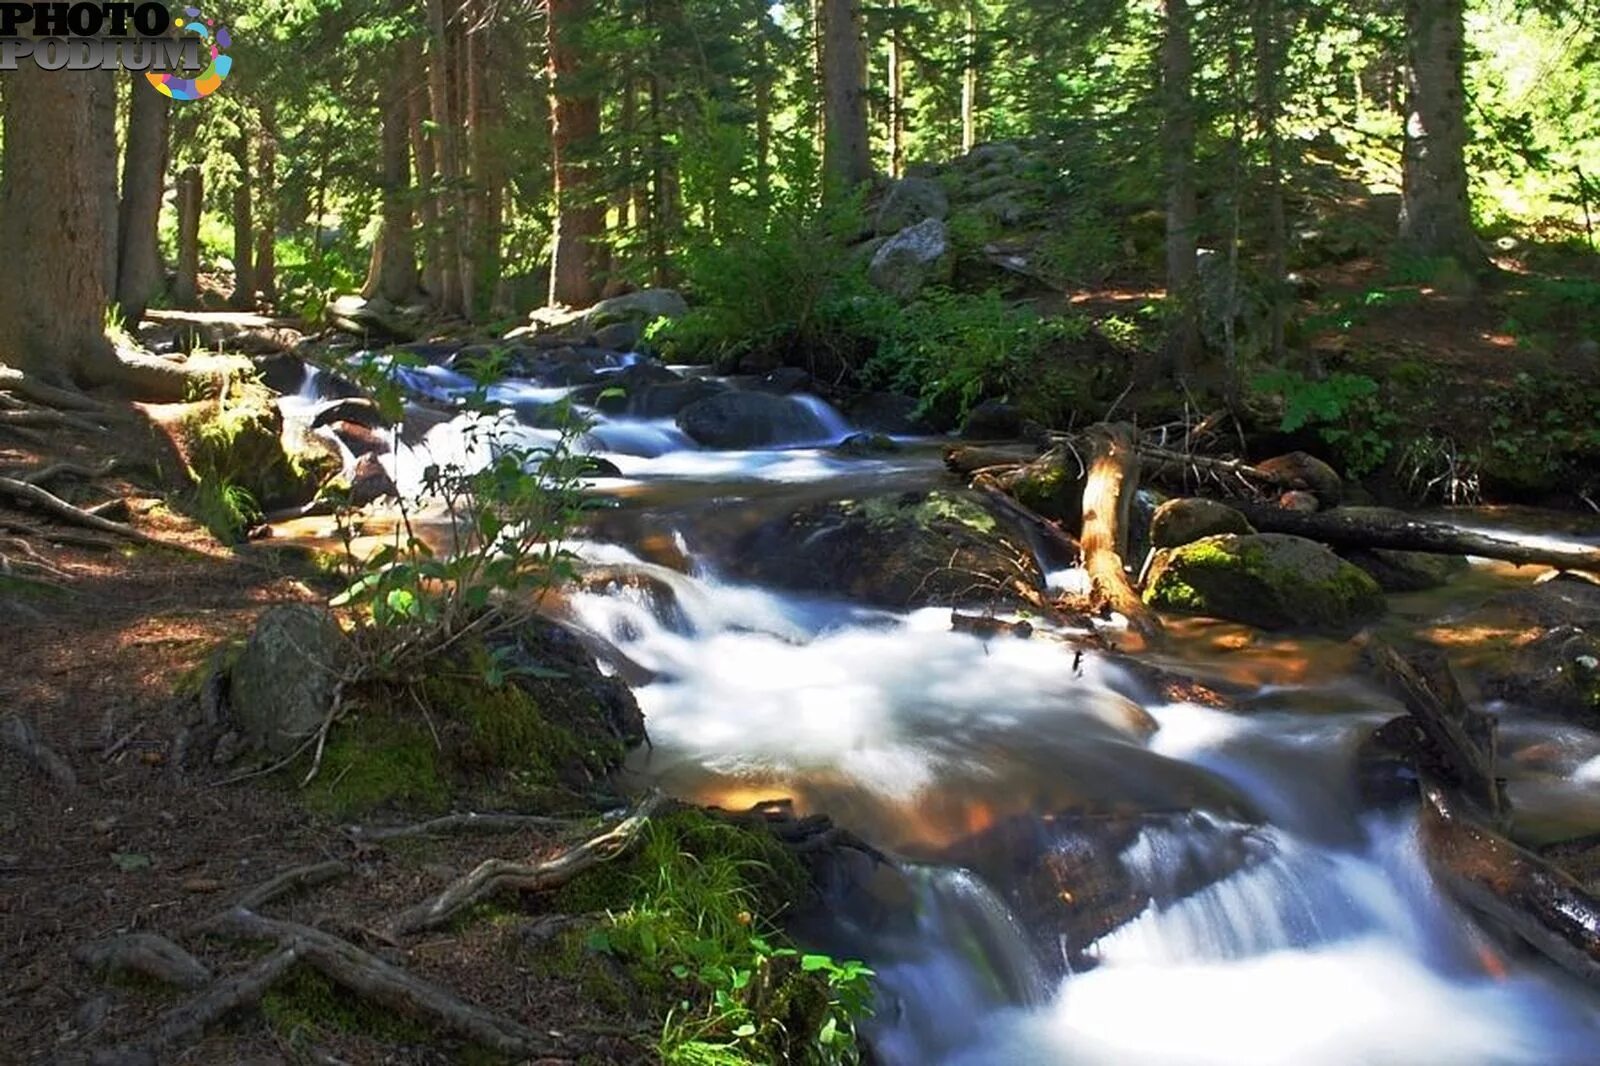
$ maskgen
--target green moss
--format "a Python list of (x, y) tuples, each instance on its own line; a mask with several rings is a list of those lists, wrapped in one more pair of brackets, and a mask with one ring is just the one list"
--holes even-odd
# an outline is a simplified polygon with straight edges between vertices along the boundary
[(950, 493), (932, 492), (920, 498), (887, 496), (874, 497), (864, 501), (843, 501), (841, 505), (846, 512), (860, 513), (870, 522), (882, 528), (893, 528), (905, 523), (926, 526), (939, 522), (953, 523), (965, 526), (980, 534), (994, 534), (998, 529), (998, 523), (990, 513), (972, 500)]
[(261, 999), (261, 1012), (274, 1032), (291, 1042), (329, 1031), (364, 1035), (389, 1043), (418, 1045), (436, 1042), (431, 1030), (419, 1023), (376, 1006), (346, 992), (316, 971), (300, 966), (274, 985)]
[(361, 716), (342, 725), (327, 745), (318, 775), (304, 793), (306, 806), (314, 812), (342, 819), (384, 806), (396, 805), (425, 812), (438, 811), (446, 808), (450, 792), (442, 775), (436, 741), (424, 725), (381, 713)]
[(175, 695), (187, 697), (198, 695), (212, 676), (218, 673), (226, 673), (231, 670), (245, 647), (245, 640), (230, 640), (217, 645), (205, 658), (181, 675), (174, 689)]

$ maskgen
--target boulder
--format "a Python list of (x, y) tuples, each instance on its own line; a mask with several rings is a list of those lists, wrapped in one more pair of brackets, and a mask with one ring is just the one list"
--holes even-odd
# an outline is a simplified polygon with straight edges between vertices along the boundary
[(1236, 621), (1269, 630), (1302, 630), (1345, 636), (1381, 615), (1386, 607), (1381, 589), (1371, 577), (1318, 542), (1282, 534), (1222, 534), (1156, 553), (1151, 567), (1144, 598), (1151, 607)]
[(690, 405), (729, 391), (729, 386), (719, 380), (695, 378), (651, 384), (630, 392), (620, 407), (616, 407), (614, 400), (607, 399), (600, 402), (599, 409), (611, 413), (625, 413), (640, 418), (652, 419), (673, 418)]
[(595, 332), (595, 346), (621, 352), (632, 352), (638, 349), (644, 337), (644, 323), (637, 318), (613, 323), (599, 328)]
[(329, 711), (349, 653), (346, 639), (330, 611), (302, 604), (275, 605), (264, 612), (230, 672), (228, 694), (233, 721), (245, 736), (274, 754), (291, 753), (322, 725)]
[(1155, 548), (1176, 548), (1207, 537), (1224, 534), (1255, 534), (1255, 530), (1239, 512), (1218, 501), (1200, 498), (1180, 498), (1166, 501), (1156, 508), (1150, 524), (1150, 545)]
[(1341, 556), (1366, 572), (1387, 592), (1406, 592), (1427, 590), (1444, 586), (1453, 576), (1468, 568), (1466, 557), (1374, 548), (1367, 550), (1347, 550), (1340, 552)]
[(866, 457), (894, 453), (899, 451), (900, 447), (891, 437), (881, 434), (861, 432), (853, 434), (839, 442), (833, 449), (837, 454), (853, 457)]
[(389, 423), (374, 401), (364, 397), (351, 397), (332, 401), (318, 409), (310, 424), (313, 429), (340, 423), (351, 423), (371, 429), (387, 428)]
[(908, 227), (930, 219), (943, 221), (949, 214), (949, 203), (946, 194), (937, 182), (926, 178), (907, 177), (892, 183), (879, 206), (873, 227), (878, 235), (887, 236), (900, 232)]
[(1306, 453), (1297, 451), (1272, 458), (1254, 465), (1259, 469), (1286, 482), (1290, 488), (1301, 489), (1313, 493), (1323, 508), (1337, 507), (1343, 497), (1343, 486), (1341, 477), (1329, 464)]
[(600, 301), (582, 315), (582, 323), (590, 330), (598, 330), (617, 322), (631, 322), (647, 324), (661, 318), (676, 319), (688, 315), (689, 305), (679, 293), (670, 289), (646, 289)]
[(970, 493), (909, 493), (811, 504), (743, 535), (734, 546), (732, 568), (739, 577), (790, 590), (837, 596), (884, 608), (899, 609), (958, 604), (1020, 606), (1023, 599), (1015, 587), (1041, 588), (1043, 582), (1024, 539), (1012, 533)]
[(349, 476), (349, 501), (352, 506), (360, 507), (384, 499), (396, 498), (399, 490), (376, 454), (365, 454), (357, 460)]
[(1489, 670), (1481, 686), (1486, 696), (1511, 702), (1541, 713), (1559, 716), (1591, 730), (1600, 730), (1600, 637), (1572, 626), (1560, 626), (1544, 633), (1517, 648), (1501, 663)]
[(384, 301), (368, 300), (353, 294), (338, 297), (327, 306), (325, 316), (332, 325), (361, 337), (388, 339), (399, 341), (411, 341), (417, 337), (420, 327), (417, 320)]
[[(665, 383), (675, 383), (683, 380), (680, 375), (659, 363), (648, 361), (641, 361), (632, 364), (617, 372), (598, 376), (589, 383), (574, 390), (571, 397), (574, 402), (598, 406), (609, 414), (626, 410), (628, 398), (643, 391), (648, 386)], [(601, 401), (601, 395), (619, 391), (622, 395), (612, 395)]]
[(930, 433), (932, 428), (921, 415), (919, 400), (903, 394), (890, 392), (866, 392), (850, 398), (841, 404), (841, 409), (852, 425), (868, 432), (902, 435)]
[(699, 444), (712, 448), (743, 449), (820, 439), (827, 435), (826, 428), (813, 411), (792, 398), (751, 391), (726, 391), (691, 403), (677, 413), (677, 425)]
[(751, 387), (759, 391), (780, 395), (786, 395), (806, 391), (812, 387), (813, 381), (811, 374), (801, 368), (783, 366), (766, 373), (756, 382)]
[(942, 221), (931, 218), (900, 231), (884, 243), (873, 256), (868, 269), (869, 278), (877, 288), (903, 299), (910, 299), (928, 285), (948, 282), (953, 270), (953, 257), (946, 227)]
[(969, 412), (960, 432), (963, 438), (973, 440), (1014, 440), (1024, 437), (1026, 420), (1018, 406), (1004, 401), (991, 399), (983, 402)]

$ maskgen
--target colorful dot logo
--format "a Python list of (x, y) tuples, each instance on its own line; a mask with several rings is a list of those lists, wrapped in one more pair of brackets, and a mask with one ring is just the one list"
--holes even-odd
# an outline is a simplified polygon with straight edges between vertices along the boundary
[(198, 35), (210, 48), (210, 64), (194, 78), (190, 79), (173, 73), (159, 72), (146, 72), (146, 78), (155, 89), (174, 100), (185, 101), (200, 99), (216, 91), (229, 74), (233, 59), (224, 53), (232, 44), (230, 30), (225, 26), (215, 26), (215, 20), (203, 17), (197, 8), (184, 7), (186, 19), (181, 28)]

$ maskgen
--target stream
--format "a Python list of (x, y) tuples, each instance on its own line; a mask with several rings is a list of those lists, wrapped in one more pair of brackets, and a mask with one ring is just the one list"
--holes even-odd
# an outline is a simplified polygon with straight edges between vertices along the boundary
[[(947, 486), (937, 441), (904, 439), (894, 454), (851, 458), (830, 447), (854, 429), (820, 399), (789, 397), (810, 412), (814, 435), (754, 451), (700, 449), (672, 421), (599, 416), (583, 443), (622, 473), (593, 485), (614, 502), (573, 547), (587, 561), (626, 567), (648, 579), (570, 595), (567, 617), (616, 650), (645, 713), (652, 745), (634, 754), (629, 773), (685, 799), (733, 808), (790, 796), (800, 812), (821, 812), (896, 859), (892, 867), (863, 871), (798, 932), (824, 949), (863, 960), (878, 973), (878, 1012), (864, 1027), (877, 1060), (887, 1064), (1115, 1063), (1119, 1064), (1600, 1063), (1600, 1000), (1531, 956), (1506, 956), (1431, 883), (1409, 811), (1376, 812), (1356, 789), (1358, 744), (1399, 707), (1358, 670), (1352, 649), (1329, 640), (1280, 638), (1218, 623), (1178, 621), (1173, 649), (1143, 664), (1245, 693), (1225, 708), (1175, 700), (1138, 665), (1036, 619), (1031, 639), (952, 632), (949, 608), (895, 612), (730, 580), (729, 531), (788, 514), (803, 502)], [(1570, 831), (1600, 831), (1600, 736), (1514, 708), (1504, 708), (1504, 750), (1557, 752), (1512, 777), (1513, 802)], [(1392, 597), (1388, 625), (1403, 631), (1459, 614), (1532, 577), (1478, 563), (1444, 590)], [(427, 462), (472, 458), (457, 420), (441, 422), (383, 458), (401, 491), (415, 491)], [(559, 400), (566, 388), (511, 379), (496, 386), (497, 397), (520, 412)], [(406, 370), (415, 391), (446, 398), (467, 386), (447, 369)], [(292, 410), (314, 410), (320, 390), (314, 373)], [(1060, 559), (1042, 559), (1053, 584), (1076, 581)], [(528, 426), (515, 431), (536, 442), (549, 432)], [(1515, 532), (1516, 516), (1491, 520)]]

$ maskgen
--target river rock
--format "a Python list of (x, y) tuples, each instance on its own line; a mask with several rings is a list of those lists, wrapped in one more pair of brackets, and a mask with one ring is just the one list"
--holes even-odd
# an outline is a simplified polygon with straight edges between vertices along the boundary
[(1485, 696), (1512, 702), (1540, 713), (1559, 716), (1592, 730), (1600, 730), (1600, 638), (1575, 627), (1561, 626), (1543, 633), (1517, 648), (1501, 663), (1491, 668), (1481, 684)]
[(757, 528), (735, 543), (733, 570), (746, 579), (791, 590), (839, 596), (880, 607), (902, 609), (933, 605), (984, 604), (1017, 605), (1021, 599), (1013, 586), (1040, 588), (1043, 582), (1024, 539), (1013, 534), (970, 493), (938, 492), (889, 495), (813, 504)]
[(349, 397), (333, 401), (319, 408), (310, 423), (312, 428), (319, 428), (341, 422), (355, 424), (371, 429), (387, 428), (389, 423), (373, 400), (363, 397)]
[(879, 236), (889, 236), (928, 219), (943, 220), (949, 215), (949, 203), (946, 194), (937, 182), (926, 178), (907, 177), (892, 183), (879, 206), (873, 227)]
[(934, 430), (921, 414), (919, 401), (912, 397), (892, 392), (874, 391), (857, 395), (842, 402), (842, 410), (852, 425), (869, 432), (903, 435), (922, 434)]
[(828, 431), (814, 412), (792, 398), (751, 391), (725, 391), (685, 406), (677, 415), (677, 425), (696, 442), (707, 447), (727, 449), (748, 449), (823, 438)]
[(292, 752), (322, 725), (331, 707), (336, 685), (345, 671), (349, 644), (330, 611), (304, 604), (274, 605), (262, 614), (229, 675), (229, 701), (234, 722), (247, 737), (276, 755)]
[(1287, 483), (1289, 487), (1311, 492), (1323, 508), (1337, 507), (1343, 497), (1343, 486), (1341, 477), (1329, 464), (1306, 453), (1297, 451), (1269, 459), (1254, 465), (1264, 472)]
[(971, 409), (960, 430), (963, 439), (976, 440), (1015, 440), (1024, 436), (1026, 421), (1020, 409), (1014, 404), (992, 398)]
[(1383, 614), (1385, 604), (1380, 587), (1367, 573), (1343, 560), (1319, 542), (1282, 534), (1223, 535), (1205, 538), (1179, 548), (1161, 550), (1153, 559), (1144, 600), (1156, 608), (1235, 621), (1270, 630), (1304, 630), (1344, 636)]
[(609, 324), (600, 328), (595, 331), (595, 344), (599, 347), (626, 353), (636, 351), (644, 338), (644, 323), (636, 318)]
[(1370, 574), (1386, 592), (1411, 592), (1443, 587), (1452, 577), (1468, 568), (1466, 557), (1375, 548), (1366, 550), (1354, 549), (1340, 551), (1341, 556)]
[(1179, 498), (1164, 502), (1156, 508), (1150, 522), (1149, 540), (1153, 548), (1176, 548), (1210, 536), (1225, 534), (1255, 534), (1255, 530), (1239, 512), (1218, 501), (1201, 498)]
[(953, 269), (953, 256), (945, 224), (938, 219), (930, 218), (902, 230), (886, 241), (873, 256), (868, 269), (869, 279), (877, 288), (908, 301), (928, 285), (949, 282)]
[(614, 323), (631, 321), (644, 325), (661, 318), (678, 319), (689, 313), (689, 307), (683, 296), (673, 289), (644, 289), (603, 300), (589, 309), (582, 317), (583, 324), (591, 330), (599, 330)]
[(894, 453), (900, 451), (900, 446), (890, 437), (883, 434), (863, 433), (853, 434), (840, 441), (833, 449), (837, 454), (853, 457), (868, 457)]
[(396, 498), (399, 490), (376, 454), (369, 454), (359, 457), (349, 475), (349, 503), (356, 507), (362, 507), (382, 499)]
[(750, 387), (757, 390), (778, 395), (786, 395), (810, 390), (814, 384), (811, 373), (798, 367), (779, 366), (766, 373)]

